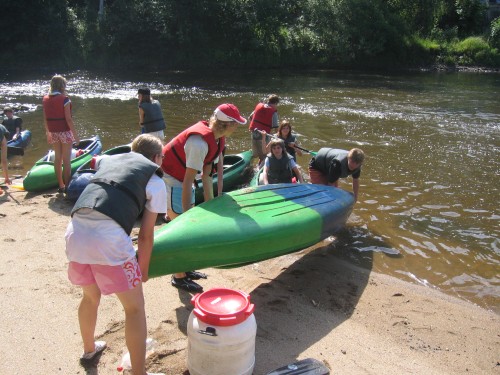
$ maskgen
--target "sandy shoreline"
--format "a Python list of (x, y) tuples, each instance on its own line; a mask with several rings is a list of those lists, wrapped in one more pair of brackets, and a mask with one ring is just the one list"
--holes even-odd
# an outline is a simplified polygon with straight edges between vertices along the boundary
[[(357, 268), (333, 256), (326, 246), (319, 245), (312, 251), (306, 251), (232, 270), (207, 269), (210, 278), (202, 283), (206, 290), (215, 287), (229, 287), (247, 292), (256, 306), (257, 333), (255, 374), (263, 374), (295, 360), (311, 357), (322, 361), (336, 374), (500, 374), (500, 317), (494, 313), (428, 288), (411, 284), (383, 275)], [(77, 318), (80, 291), (67, 281), (63, 234), (68, 221), (71, 204), (50, 191), (45, 194), (32, 194), (9, 188), (0, 198), (0, 258), (1, 300), (4, 310), (0, 319), (3, 348), (0, 352), (0, 374), (117, 374), (116, 367), (124, 347), (123, 311), (115, 297), (103, 297), (96, 333), (109, 344), (96, 368), (83, 369), (77, 362), (82, 350)], [(171, 288), (168, 276), (147, 281), (145, 288), (149, 335), (158, 341), (157, 351), (149, 360), (148, 370), (176, 374), (186, 374), (187, 321), (191, 310), (190, 295)]]

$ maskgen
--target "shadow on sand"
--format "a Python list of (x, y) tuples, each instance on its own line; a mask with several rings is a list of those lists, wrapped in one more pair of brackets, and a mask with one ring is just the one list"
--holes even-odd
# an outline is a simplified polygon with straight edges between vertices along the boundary
[[(286, 364), (296, 361), (300, 354), (315, 345), (350, 317), (355, 312), (356, 306), (369, 280), (372, 261), (371, 253), (353, 253), (353, 256), (363, 257), (363, 270), (336, 256), (337, 251), (352, 242), (347, 229), (338, 234), (337, 240), (331, 244), (322, 243), (289, 266), (277, 277), (268, 283), (264, 283), (251, 292), (252, 302), (256, 305), (255, 314), (257, 322), (256, 363), (254, 374), (264, 374)], [(325, 348), (325, 358), (331, 357)]]

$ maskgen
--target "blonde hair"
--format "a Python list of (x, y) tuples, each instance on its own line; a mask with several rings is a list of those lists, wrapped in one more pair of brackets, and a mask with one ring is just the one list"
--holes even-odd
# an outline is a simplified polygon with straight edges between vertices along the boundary
[(228, 127), (237, 123), (233, 121), (228, 122), (217, 119), (215, 115), (212, 115), (209, 122), (209, 127), (218, 132), (219, 133), (224, 133)]
[(57, 92), (61, 92), (62, 94), (65, 90), (67, 82), (65, 78), (63, 76), (55, 74), (52, 78), (50, 82), (50, 93)]
[(347, 157), (357, 164), (361, 165), (363, 162), (365, 158), (365, 154), (364, 153), (361, 149), (357, 148), (354, 148), (350, 150)]
[(161, 155), (163, 146), (162, 142), (156, 137), (146, 133), (147, 134), (142, 134), (138, 136), (133, 140), (131, 148), (133, 152), (139, 153), (146, 157), (147, 159), (152, 160), (157, 155)]

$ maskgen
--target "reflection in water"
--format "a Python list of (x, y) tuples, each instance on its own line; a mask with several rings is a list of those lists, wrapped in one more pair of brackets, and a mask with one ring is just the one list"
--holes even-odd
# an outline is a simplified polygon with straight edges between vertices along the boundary
[[(361, 195), (347, 228), (329, 246), (337, 255), (362, 266), (365, 255), (374, 270), (415, 282), (433, 286), (498, 310), (500, 290), (499, 195), (500, 104), (500, 75), (418, 73), (398, 76), (368, 75), (333, 72), (298, 73), (294, 72), (231, 72), (143, 74), (109, 74), (104, 76), (78, 71), (65, 74), (69, 81), (68, 90), (74, 104), (74, 117), (82, 138), (97, 133), (101, 135), (105, 149), (126, 143), (138, 135), (137, 88), (144, 85), (151, 87), (153, 97), (160, 100), (167, 123), (167, 140), (198, 120), (208, 118), (216, 106), (222, 102), (234, 102), (247, 117), (258, 102), (274, 91), (282, 97), (279, 107), (280, 117), (290, 119), (303, 147), (312, 150), (331, 146), (341, 148), (362, 147), (368, 156), (361, 178)], [(48, 88), (51, 75), (14, 78), (0, 73), (0, 105), (12, 104), (21, 110), (25, 126), (33, 131), (33, 146), (24, 157), (10, 161), (18, 174), (23, 173), (47, 151), (42, 121), (41, 98)], [(229, 141), (228, 152), (239, 152), (250, 148), (249, 137), (245, 127), (241, 127)], [(297, 161), (307, 171), (308, 155)], [(344, 181), (340, 187), (351, 191), (350, 181)]]

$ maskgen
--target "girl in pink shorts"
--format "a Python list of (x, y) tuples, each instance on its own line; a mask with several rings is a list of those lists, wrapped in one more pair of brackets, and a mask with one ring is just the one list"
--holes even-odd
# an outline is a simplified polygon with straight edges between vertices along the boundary
[[(80, 195), (71, 213), (72, 217), (65, 234), (67, 256), (69, 261), (68, 274), (69, 280), (82, 288), (83, 295), (78, 311), (78, 315), (84, 350), (81, 360), (82, 365), (95, 362), (106, 346), (106, 342), (94, 340), (98, 311), (101, 295), (115, 294), (121, 303), (125, 313), (125, 334), (132, 365), (132, 375), (142, 375), (146, 373), (145, 367), (146, 341), (147, 332), (142, 283), (148, 280), (148, 272), (153, 243), (153, 234), (158, 213), (166, 212), (166, 191), (159, 167), (162, 160), (162, 142), (157, 138), (147, 133), (137, 137), (132, 144), (132, 152), (108, 157), (101, 160), (94, 178)], [(136, 220), (142, 211), (142, 220), (138, 237), (138, 250), (134, 248), (130, 235)]]

